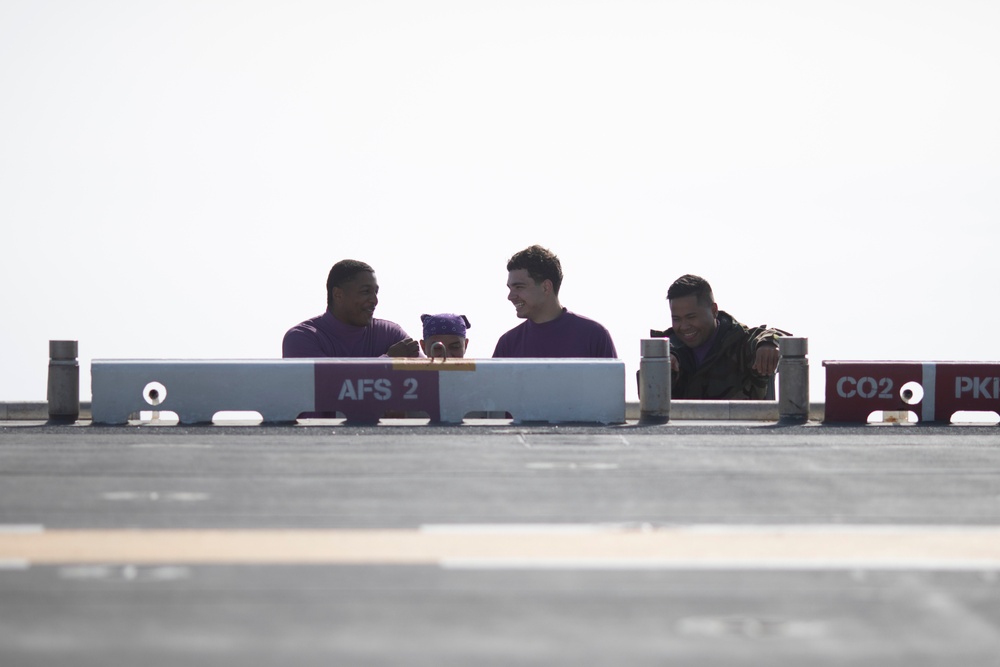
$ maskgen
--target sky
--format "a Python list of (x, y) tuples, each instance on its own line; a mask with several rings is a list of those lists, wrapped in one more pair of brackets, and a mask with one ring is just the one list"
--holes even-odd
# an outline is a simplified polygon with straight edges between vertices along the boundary
[(641, 338), (670, 324), (665, 290), (680, 274), (697, 273), (712, 282), (719, 307), (749, 326), (767, 323), (809, 339), (811, 400), (823, 401), (823, 359), (1000, 360), (997, 244), (1000, 215), (1000, 4), (992, 0), (803, 2), (799, 0), (414, 2), (410, 1), (200, 0), (148, 1), (0, 0), (0, 285), (0, 401), (45, 400), (49, 340), (79, 340), (82, 400), (89, 400), (91, 359), (277, 359), (286, 329), (325, 310), (325, 275), (340, 258), (360, 259), (374, 266), (381, 289), (376, 316), (395, 321), (419, 338), (421, 313), (457, 312), (471, 320), (469, 356), (489, 357), (499, 335), (519, 323), (506, 299), (506, 260), (536, 242), (558, 253), (564, 270), (561, 304), (607, 326), (627, 367), (627, 400), (634, 400)]

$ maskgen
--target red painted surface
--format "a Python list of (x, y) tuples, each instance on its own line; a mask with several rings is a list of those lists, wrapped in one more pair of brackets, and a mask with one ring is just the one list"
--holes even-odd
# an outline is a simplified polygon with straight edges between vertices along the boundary
[(936, 408), (938, 420), (945, 421), (956, 411), (1000, 411), (1000, 363), (938, 362), (936, 366)]
[[(956, 411), (1000, 411), (1000, 363), (885, 361), (823, 361), (826, 372), (825, 421), (865, 423), (872, 411), (913, 411), (923, 422), (948, 422)], [(903, 386), (911, 382), (917, 383), (923, 389), (923, 397), (919, 402), (909, 403), (902, 397)]]
[(418, 411), (425, 411), (433, 422), (440, 420), (439, 372), (427, 371), (427, 362), (408, 368), (406, 364), (385, 360), (348, 361), (340, 360), (325, 362), (317, 360), (315, 367), (315, 404), (317, 412), (324, 413), (342, 412), (349, 421), (368, 422), (375, 423), (388, 412), (397, 414)]

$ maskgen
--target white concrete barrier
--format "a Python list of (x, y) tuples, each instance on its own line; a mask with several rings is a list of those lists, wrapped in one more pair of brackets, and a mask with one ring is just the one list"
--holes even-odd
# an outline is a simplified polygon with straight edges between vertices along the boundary
[(265, 422), (291, 422), (303, 414), (344, 415), (349, 421), (375, 422), (387, 413), (425, 412), (433, 422), (460, 423), (469, 412), (509, 412), (515, 421), (623, 423), (625, 419), (625, 363), (615, 359), (506, 359), (431, 361), (424, 359), (283, 359), (279, 360), (94, 360), (91, 365), (92, 415), (93, 423), (124, 424), (132, 413), (154, 410), (173, 411), (181, 423), (207, 423), (220, 411), (257, 411)]

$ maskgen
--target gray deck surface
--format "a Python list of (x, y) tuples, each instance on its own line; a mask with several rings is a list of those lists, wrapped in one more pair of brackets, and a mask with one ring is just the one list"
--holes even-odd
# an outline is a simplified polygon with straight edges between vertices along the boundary
[[(365, 429), (346, 426), (46, 426), (39, 423), (0, 424), (0, 537), (20, 532), (193, 530), (401, 531), (418, 537), (428, 527), (482, 530), (527, 524), (550, 536), (568, 527), (601, 526), (623, 533), (697, 526), (729, 531), (762, 526), (841, 526), (844, 541), (863, 539), (865, 527), (1000, 527), (1000, 428), (993, 426), (777, 426), (769, 424), (673, 424), (659, 427), (511, 426), (502, 422), (452, 427), (419, 426), (402, 421)], [(921, 567), (896, 565), (768, 566), (636, 566), (628, 561), (595, 568), (564, 558), (548, 568), (500, 562), (453, 568), (447, 562), (255, 563), (93, 561), (67, 553), (59, 563), (31, 562), (0, 552), (0, 666), (40, 665), (621, 665), (1000, 665), (1000, 566), (945, 561)]]

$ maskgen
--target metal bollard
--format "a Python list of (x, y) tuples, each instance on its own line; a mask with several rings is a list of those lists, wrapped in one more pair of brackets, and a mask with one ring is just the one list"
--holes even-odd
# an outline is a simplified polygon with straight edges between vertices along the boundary
[(79, 388), (78, 341), (69, 341), (49, 340), (50, 358), (48, 372), (47, 396), (49, 421), (61, 423), (71, 423), (78, 420), (80, 411)]
[(640, 392), (640, 422), (647, 424), (663, 424), (669, 422), (671, 394), (671, 384), (670, 347), (669, 340), (664, 338), (641, 339), (641, 354), (639, 374)]
[(807, 352), (808, 338), (783, 337), (778, 339), (781, 356), (779, 364), (779, 421), (783, 423), (806, 423), (809, 419), (809, 378)]

